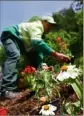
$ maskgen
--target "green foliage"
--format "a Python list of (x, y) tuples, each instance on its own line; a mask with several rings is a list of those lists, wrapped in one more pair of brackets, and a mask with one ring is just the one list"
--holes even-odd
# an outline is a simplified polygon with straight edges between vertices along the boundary
[[(57, 84), (55, 80), (52, 76), (52, 73), (48, 71), (42, 70), (43, 71), (39, 71), (34, 74), (26, 75), (24, 78), (24, 83), (26, 87), (28, 87), (32, 92), (32, 90), (36, 92), (36, 95), (38, 98), (42, 96), (46, 96), (49, 100), (49, 98), (52, 94), (52, 88), (56, 93), (54, 94), (58, 95), (59, 94), (56, 88)], [(40, 92), (44, 91), (43, 92), (43, 93)]]
[(4, 65), (3, 64), (6, 59), (6, 54), (4, 49), (2, 45), (0, 45), (0, 65)]
[(73, 80), (70, 82), (69, 83), (72, 87), (75, 92), (81, 103), (82, 105), (83, 101), (83, 93), (82, 95), (83, 89), (82, 90), (83, 86), (80, 80), (80, 79), (75, 78), (77, 79)]
[(71, 8), (67, 9), (64, 9), (61, 11), (62, 13), (57, 12), (59, 13), (54, 13), (53, 15), (55, 20), (59, 26), (61, 28), (69, 32), (70, 31), (72, 30), (73, 32), (76, 28), (77, 30), (75, 18), (75, 14)]
[[(69, 74), (71, 75), (69, 76), (74, 75), (74, 77), (75, 77), (76, 69), (77, 71), (76, 78), (71, 78), (70, 76), (70, 78), (66, 78), (66, 77), (66, 74), (64, 77), (65, 79), (61, 81), (62, 80), (58, 81), (60, 87), (61, 86), (65, 86), (65, 90), (67, 86), (69, 86), (73, 89), (75, 94), (77, 97), (78, 98), (74, 100), (76, 100), (76, 102), (69, 101), (65, 98), (63, 98), (62, 110), (62, 114), (63, 116), (66, 112), (67, 113), (72, 116), (73, 116), (77, 115), (75, 114), (83, 110), (83, 82), (81, 80), (81, 76), (83, 79), (82, 74), (82, 69), (79, 69), (80, 73), (78, 73), (78, 69), (77, 68), (73, 69), (72, 70), (72, 74)], [(60, 79), (63, 79), (63, 77), (62, 78), (63, 74), (64, 73), (60, 72), (62, 75), (61, 74)], [(63, 94), (62, 94), (60, 98), (62, 98)], [(58, 78), (57, 76), (56, 80)], [(66, 72), (68, 71), (63, 71)], [(74, 69), (74, 73), (73, 71)], [(70, 70), (71, 72), (71, 69)]]
[(78, 25), (81, 26), (83, 26), (83, 10), (82, 10), (78, 12), (75, 17)]
[(64, 100), (63, 105), (63, 112), (67, 113), (72, 116), (76, 116), (76, 113), (81, 111), (82, 109), (83, 111), (80, 101), (74, 102), (75, 103), (69, 102), (65, 102)]
[(80, 68), (84, 69), (83, 68), (83, 57), (81, 56), (77, 58), (76, 58), (74, 63), (77, 65), (77, 68), (80, 64)]
[[(80, 69), (80, 75), (79, 73), (77, 77), (73, 79), (74, 78), (68, 78), (62, 81), (58, 81), (56, 75), (55, 77), (55, 73), (54, 72), (50, 72), (45, 70), (40, 70), (42, 71), (38, 71), (32, 74), (25, 74), (24, 77), (24, 85), (32, 91), (35, 91), (35, 94), (37, 98), (41, 98), (40, 97), (44, 96), (46, 97), (48, 102), (50, 102), (52, 99), (53, 91), (54, 93), (54, 98), (59, 97), (62, 102), (63, 100), (62, 107), (62, 115), (67, 113), (67, 114), (75, 116), (76, 114), (77, 113), (83, 110), (83, 83), (81, 81), (81, 76), (82, 72)], [(60, 89), (62, 89), (63, 85), (66, 88), (64, 88), (65, 90), (68, 86), (71, 87), (74, 91), (74, 92), (77, 96), (76, 102), (68, 101), (69, 100), (65, 98), (64, 95), (66, 93), (62, 93), (62, 95)], [(75, 72), (78, 69), (74, 69)], [(61, 78), (63, 78), (62, 75)], [(73, 73), (72, 74), (75, 76)]]
[(77, 24), (78, 30), (79, 31), (70, 32), (72, 38), (70, 44), (71, 44), (70, 47), (71, 50), (76, 57), (80, 57), (83, 56), (83, 11), (82, 10), (75, 15), (75, 16)]
[(38, 16), (34, 16), (30, 18), (29, 21), (30, 22), (36, 21), (42, 19)]
[[(58, 31), (53, 32), (55, 33), (51, 32), (48, 34), (47, 34), (45, 38), (47, 38), (45, 40), (48, 44), (50, 46), (57, 52), (59, 52), (65, 54), (69, 56), (72, 56), (72, 54), (68, 47), (70, 44), (70, 39), (71, 37), (69, 33), (64, 30), (61, 29)], [(50, 59), (50, 57), (46, 57), (45, 59), (45, 63), (46, 62), (50, 65), (58, 65), (58, 63), (61, 64), (57, 61), (58, 62), (54, 61), (56, 60)], [(59, 36), (62, 40), (62, 42), (59, 43), (56, 41)], [(65, 45), (65, 47), (60, 44), (63, 42)]]
[[(67, 49), (63, 50), (62, 53), (63, 53), (69, 56), (69, 55), (73, 55), (75, 56), (74, 59), (75, 62), (74, 63), (79, 66), (81, 65), (81, 68), (83, 64), (82, 60), (81, 61), (80, 63), (80, 61), (81, 57), (83, 57), (83, 12), (81, 9), (80, 12), (76, 13), (75, 14), (71, 8), (68, 9), (64, 9), (60, 12), (56, 13), (53, 14), (54, 19), (57, 23), (57, 26), (53, 29), (55, 30), (51, 32), (45, 37), (47, 38), (46, 41), (55, 51), (60, 52), (61, 47), (60, 49), (59, 45), (56, 44), (59, 44), (55, 42), (57, 41), (55, 41), (57, 37), (61, 37), (63, 39), (67, 46)], [(48, 61), (49, 64), (53, 64), (55, 63), (56, 65), (56, 62), (54, 62), (50, 60), (49, 59), (48, 57), (45, 61)], [(78, 60), (79, 64), (77, 63)], [(76, 60), (77, 58), (77, 61)]]

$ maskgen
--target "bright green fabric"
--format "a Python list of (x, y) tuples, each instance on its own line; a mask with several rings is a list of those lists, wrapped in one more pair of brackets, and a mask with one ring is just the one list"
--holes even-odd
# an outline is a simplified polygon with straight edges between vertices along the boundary
[(17, 38), (20, 39), (19, 35), (19, 31), (17, 30), (19, 30), (18, 25), (14, 25), (16, 26), (10, 26), (12, 27), (5, 28), (3, 32), (8, 32), (13, 35)]
[(42, 40), (42, 36), (44, 31), (43, 25), (42, 25), (41, 21), (35, 21), (33, 22), (25, 22), (18, 25), (19, 29), (20, 30), (18, 30), (20, 34), (20, 39), (21, 37), (23, 41), (26, 49), (27, 52), (28, 50), (28, 49), (31, 45), (31, 41), (34, 40)]
[[(28, 23), (21, 23), (21, 26), (19, 25), (12, 26), (8, 28), (7, 28), (3, 31), (6, 32), (10, 33), (16, 37), (16, 39), (20, 39), (23, 40), (23, 44), (24, 42), (25, 47), (26, 50), (30, 48), (31, 47), (32, 47), (38, 52), (44, 54), (42, 55), (47, 55), (52, 54), (50, 53), (54, 50), (46, 44), (42, 39), (41, 37), (43, 32), (43, 28), (41, 23), (40, 20), (38, 25), (36, 21), (35, 24), (36, 25), (29, 25), (29, 27), (32, 27), (28, 30), (26, 30), (28, 26), (26, 24)], [(19, 33), (19, 28), (21, 28), (23, 26), (22, 30), (23, 28), (24, 30), (24, 34), (25, 33), (25, 31), (29, 31), (31, 36), (30, 42), (29, 41), (29, 37), (28, 39), (26, 36), (27, 40), (28, 41), (27, 43), (25, 43), (23, 39), (24, 38), (26, 38), (24, 37), (22, 38), (20, 38), (20, 34), (22, 33)], [(31, 44), (30, 45), (29, 47), (27, 46), (25, 44), (27, 44), (29, 42)], [(35, 29), (32, 28), (36, 27), (35, 28)], [(27, 34), (29, 32), (26, 32)], [(41, 38), (38, 38), (39, 37)]]
[(46, 44), (43, 40), (39, 40), (35, 41), (37, 40), (32, 40), (32, 45), (35, 49), (37, 52), (43, 53), (43, 55), (50, 55), (53, 51), (53, 49)]

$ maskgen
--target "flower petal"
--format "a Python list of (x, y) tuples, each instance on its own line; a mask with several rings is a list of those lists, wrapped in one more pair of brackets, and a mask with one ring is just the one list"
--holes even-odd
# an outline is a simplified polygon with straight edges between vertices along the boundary
[(49, 105), (49, 110), (50, 112), (53, 111), (57, 110), (57, 107), (50, 104)]
[(57, 77), (56, 79), (60, 81), (63, 81), (64, 79), (62, 74), (64, 73), (60, 72)]
[(69, 64), (68, 69), (71, 69), (75, 68), (75, 65), (70, 65)]
[(46, 115), (46, 116), (50, 115), (51, 112), (48, 110), (43, 110), (42, 113), (42, 115)]
[(41, 109), (39, 113), (40, 115), (42, 113), (44, 109)]
[(70, 77), (69, 72), (68, 74), (65, 70), (64, 72), (60, 72), (58, 76), (57, 75), (57, 80), (62, 81), (65, 79), (68, 79)]
[(68, 73), (64, 71), (62, 76), (63, 76), (64, 79), (68, 79), (70, 77), (69, 73)]
[(50, 113), (51, 116), (56, 114), (53, 112)]

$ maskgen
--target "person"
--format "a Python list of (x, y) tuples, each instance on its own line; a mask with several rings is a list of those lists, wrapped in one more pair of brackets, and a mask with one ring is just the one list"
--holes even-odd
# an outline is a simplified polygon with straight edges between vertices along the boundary
[(43, 62), (44, 55), (45, 56), (50, 55), (56, 59), (57, 60), (65, 62), (70, 61), (69, 57), (66, 56), (66, 55), (56, 52), (46, 43), (44, 41), (42, 37), (43, 34), (47, 34), (53, 27), (56, 23), (53, 18), (52, 16), (43, 16), (41, 19), (33, 22), (24, 22), (14, 26), (12, 26), (8, 28), (4, 29), (4, 30), (1, 35), (1, 40), (6, 51), (7, 57), (7, 59), (4, 64), (3, 73), (1, 88), (1, 94), (2, 98), (3, 96), (7, 98), (14, 98), (21, 94), (17, 90), (17, 64), (21, 54), (23, 54), (26, 50), (28, 57), (29, 62), (30, 60), (30, 65), (33, 66), (38, 69)]

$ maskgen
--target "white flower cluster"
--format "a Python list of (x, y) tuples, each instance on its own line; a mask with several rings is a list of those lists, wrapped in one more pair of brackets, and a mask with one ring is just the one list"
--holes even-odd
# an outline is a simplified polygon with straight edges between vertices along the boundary
[(60, 81), (64, 81), (63, 80), (71, 78), (74, 79), (80, 75), (82, 71), (79, 69), (75, 67), (77, 66), (73, 65), (66, 66), (67, 68), (67, 70), (61, 70), (56, 79)]

